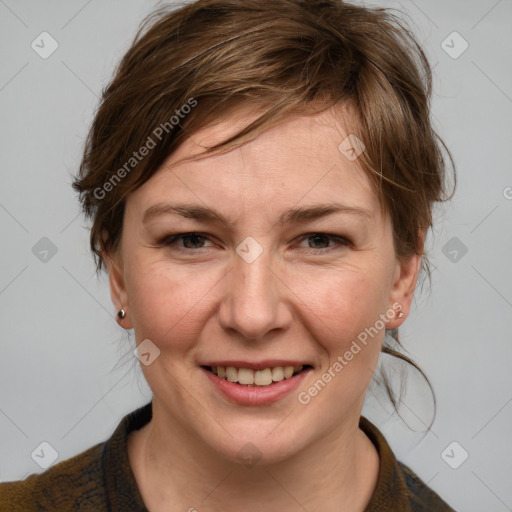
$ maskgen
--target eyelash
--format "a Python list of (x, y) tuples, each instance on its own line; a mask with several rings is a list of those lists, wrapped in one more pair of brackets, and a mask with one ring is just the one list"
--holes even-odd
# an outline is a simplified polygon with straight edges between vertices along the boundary
[[(186, 233), (180, 233), (168, 236), (162, 239), (157, 245), (170, 247), (171, 246), (175, 246), (178, 241), (189, 237), (196, 236), (206, 239), (210, 239), (207, 235), (197, 232), (190, 232)], [(336, 235), (320, 232), (315, 232), (313, 233), (309, 233), (301, 236), (301, 241), (310, 237), (317, 236), (327, 237), (328, 239), (336, 241), (341, 246), (349, 246), (350, 242), (346, 238)], [(324, 249), (309, 249), (304, 252), (307, 254), (323, 254), (337, 248), (335, 246), (331, 246)], [(205, 248), (203, 247), (194, 249), (190, 249), (179, 246), (178, 250), (183, 250), (187, 252), (198, 252)]]

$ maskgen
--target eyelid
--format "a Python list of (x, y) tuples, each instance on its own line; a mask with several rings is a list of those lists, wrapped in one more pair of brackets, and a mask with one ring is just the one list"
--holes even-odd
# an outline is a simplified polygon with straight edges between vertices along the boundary
[[(192, 236), (198, 236), (210, 241), (212, 236), (205, 233), (199, 232), (180, 232), (168, 235), (167, 235), (158, 241), (156, 245), (163, 246), (168, 246), (175, 245), (175, 241), (176, 242), (181, 239)], [(188, 249), (188, 251), (197, 251), (203, 249), (201, 248), (197, 249)]]
[(345, 237), (338, 235), (326, 232), (312, 232), (300, 236), (301, 241), (315, 235), (325, 236), (325, 237), (336, 242), (335, 244), (330, 246), (323, 249), (305, 248), (307, 254), (326, 254), (333, 250), (339, 249), (339, 248), (344, 246), (346, 247), (351, 245), (351, 242)]
[[(351, 246), (352, 242), (347, 237), (327, 232), (317, 231), (319, 232), (309, 232), (297, 237), (301, 242), (310, 237), (317, 235), (324, 236), (337, 243), (328, 247), (319, 249), (309, 248), (304, 248), (306, 254), (324, 254), (341, 247)], [(158, 242), (158, 246), (168, 247), (175, 246), (178, 241), (191, 236), (197, 236), (211, 242), (211, 235), (200, 232), (181, 232), (167, 235)], [(209, 247), (192, 248), (192, 249), (177, 246), (177, 249), (184, 252), (198, 252)]]

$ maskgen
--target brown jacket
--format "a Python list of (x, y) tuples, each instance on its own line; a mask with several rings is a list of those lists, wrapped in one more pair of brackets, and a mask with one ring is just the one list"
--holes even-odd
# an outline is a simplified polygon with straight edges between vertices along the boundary
[[(32, 474), (24, 480), (0, 484), (0, 510), (12, 512), (34, 512), (39, 511), (64, 512), (71, 511), (94, 512), (148, 512), (142, 500), (128, 459), (127, 442), (128, 434), (149, 422), (152, 416), (152, 401), (124, 417), (110, 438), (69, 459), (56, 464), (40, 474)], [(421, 481), (408, 467), (397, 461), (391, 449), (380, 431), (365, 418), (361, 417), (360, 426), (376, 447), (380, 456), (380, 471), (376, 489), (365, 512), (455, 512), (434, 492)]]

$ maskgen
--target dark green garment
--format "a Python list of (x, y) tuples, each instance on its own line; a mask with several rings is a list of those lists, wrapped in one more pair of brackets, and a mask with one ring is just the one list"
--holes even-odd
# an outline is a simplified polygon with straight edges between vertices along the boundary
[[(0, 511), (13, 512), (49, 511), (54, 512), (80, 511), (85, 512), (147, 512), (129, 463), (127, 447), (127, 437), (130, 432), (140, 428), (149, 422), (152, 416), (152, 401), (124, 417), (110, 438), (69, 459), (56, 464), (40, 474), (33, 474), (22, 481), (0, 483)], [(406, 466), (397, 461), (387, 442), (378, 429), (362, 416), (359, 425), (376, 447), (380, 456), (380, 471), (376, 488), (366, 512), (455, 512), (440, 497), (429, 488)]]

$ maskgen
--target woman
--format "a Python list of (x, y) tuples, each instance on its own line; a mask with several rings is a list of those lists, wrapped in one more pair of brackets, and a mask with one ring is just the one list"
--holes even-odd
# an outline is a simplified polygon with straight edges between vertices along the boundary
[(7, 510), (231, 511), (238, 510), (448, 511), (453, 510), (408, 468), (397, 461), (381, 432), (360, 414), (381, 351), (405, 359), (389, 345), (408, 316), (420, 269), (426, 262), (423, 247), (434, 204), (445, 199), (442, 144), (429, 123), (430, 69), (422, 50), (398, 20), (384, 10), (352, 6), (336, 0), (201, 0), (171, 12), (160, 10), (139, 33), (105, 92), (90, 132), (75, 189), (79, 192), (85, 212), (92, 220), (91, 245), (99, 271), (106, 268), (119, 325), (135, 331), (137, 355), (154, 399), (124, 418), (109, 440), (24, 481), (0, 484), (0, 505)]

